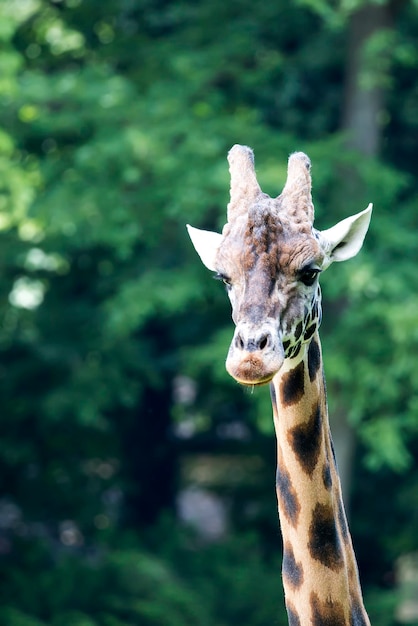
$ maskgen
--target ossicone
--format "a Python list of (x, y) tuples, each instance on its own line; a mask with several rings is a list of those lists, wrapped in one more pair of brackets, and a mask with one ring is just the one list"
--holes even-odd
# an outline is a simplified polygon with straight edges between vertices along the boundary
[(293, 207), (293, 211), (301, 219), (308, 219), (312, 224), (314, 219), (314, 209), (311, 194), (312, 187), (311, 170), (311, 162), (308, 156), (302, 152), (294, 152), (289, 156), (286, 182), (282, 192), (281, 196), (289, 207), (287, 200)]
[(230, 191), (230, 202), (228, 205), (228, 223), (232, 222), (239, 216), (247, 213), (249, 208), (257, 196), (262, 193), (256, 177), (254, 162), (254, 154), (251, 148), (247, 146), (236, 144), (231, 149), (228, 154), (229, 169), (231, 178)]

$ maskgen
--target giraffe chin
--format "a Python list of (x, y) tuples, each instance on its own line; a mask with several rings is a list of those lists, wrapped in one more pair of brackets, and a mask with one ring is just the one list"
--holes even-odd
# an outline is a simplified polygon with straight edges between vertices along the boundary
[(282, 362), (278, 362), (266, 364), (260, 357), (253, 353), (250, 353), (246, 356), (238, 360), (228, 358), (226, 362), (226, 368), (229, 374), (240, 384), (246, 386), (261, 386), (270, 383), (282, 365)]
[(253, 381), (243, 380), (240, 379), (235, 377), (234, 378), (237, 382), (243, 386), (253, 387), (266, 385), (270, 383), (274, 377), (274, 373), (273, 375), (269, 377), (262, 380)]

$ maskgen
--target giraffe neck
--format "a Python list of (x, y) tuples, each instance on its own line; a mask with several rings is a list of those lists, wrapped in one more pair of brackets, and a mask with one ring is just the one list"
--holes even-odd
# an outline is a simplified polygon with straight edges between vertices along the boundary
[(311, 341), (297, 359), (287, 359), (271, 384), (271, 390), (278, 456), (277, 477), (278, 508), (283, 539), (283, 582), (287, 612), (290, 626), (366, 626), (370, 624), (363, 604), (355, 557), (346, 519), (330, 432), (319, 336), (316, 332)]

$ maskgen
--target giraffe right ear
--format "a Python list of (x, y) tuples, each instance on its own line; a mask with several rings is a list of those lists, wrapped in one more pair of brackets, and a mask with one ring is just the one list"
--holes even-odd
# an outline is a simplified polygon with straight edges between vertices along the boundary
[(211, 271), (216, 271), (215, 264), (215, 258), (220, 244), (222, 240), (222, 235), (214, 232), (195, 228), (189, 225), (187, 225), (188, 232), (196, 251), (200, 257), (204, 265)]
[(343, 261), (352, 258), (358, 253), (361, 248), (369, 226), (373, 205), (369, 204), (365, 210), (338, 223), (334, 226), (320, 233), (321, 238), (324, 249), (327, 254), (324, 269), (330, 265), (333, 261)]

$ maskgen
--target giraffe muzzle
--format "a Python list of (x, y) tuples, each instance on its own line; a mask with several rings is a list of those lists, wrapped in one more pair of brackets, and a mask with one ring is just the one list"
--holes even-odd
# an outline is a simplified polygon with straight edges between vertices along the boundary
[(281, 339), (277, 330), (270, 324), (266, 324), (259, 327), (243, 322), (237, 325), (229, 350), (226, 362), (226, 368), (229, 374), (238, 382), (244, 385), (260, 385), (269, 383), (282, 366), (284, 359), (284, 352)]

